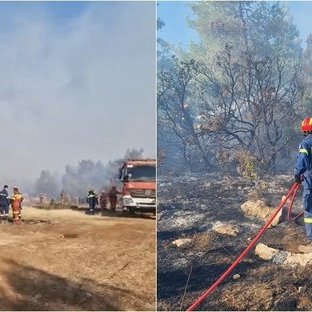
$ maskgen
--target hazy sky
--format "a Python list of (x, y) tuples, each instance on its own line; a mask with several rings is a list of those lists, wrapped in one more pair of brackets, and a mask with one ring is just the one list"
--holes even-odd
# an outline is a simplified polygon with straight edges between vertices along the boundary
[[(163, 1), (158, 3), (157, 10), (157, 14), (165, 23), (165, 27), (160, 32), (160, 37), (166, 40), (182, 46), (186, 48), (190, 39), (195, 41), (199, 39), (196, 32), (187, 26), (187, 18), (190, 17), (192, 13), (188, 5), (187, 1)], [(299, 31), (303, 46), (305, 46), (305, 41), (310, 33), (312, 33), (312, 21), (311, 17), (312, 7), (312, 1), (284, 1), (288, 7), (293, 20)]]
[(74, 164), (83, 159), (100, 160), (104, 162), (123, 156), (127, 148), (144, 148), (148, 156), (155, 156), (155, 4), (151, 2), (78, 2), (56, 3), (42, 2), (0, 2), (0, 128), (2, 133), (0, 155), (0, 177), (37, 178), (43, 168), (62, 173), (66, 164)]

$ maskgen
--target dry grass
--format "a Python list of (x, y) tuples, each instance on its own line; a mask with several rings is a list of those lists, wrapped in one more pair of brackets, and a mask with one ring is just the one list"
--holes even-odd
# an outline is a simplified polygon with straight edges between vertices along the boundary
[(212, 245), (214, 238), (214, 234), (212, 233), (204, 232), (206, 233), (202, 233), (195, 235), (194, 236), (192, 242), (194, 248), (200, 251), (205, 251)]
[(151, 310), (155, 309), (155, 221), (150, 219), (124, 218), (89, 216), (77, 211), (67, 210), (46, 210), (31, 208), (24, 208), (23, 213), (24, 220), (41, 220), (41, 223), (31, 223), (25, 222), (20, 225), (6, 224), (0, 224), (0, 243), (1, 247), (0, 260), (0, 310)]

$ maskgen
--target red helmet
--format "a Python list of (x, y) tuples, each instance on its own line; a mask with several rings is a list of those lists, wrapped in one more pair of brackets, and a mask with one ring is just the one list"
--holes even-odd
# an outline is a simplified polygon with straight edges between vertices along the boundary
[(307, 117), (302, 121), (301, 126), (301, 131), (306, 132), (312, 132), (312, 118), (308, 117)]

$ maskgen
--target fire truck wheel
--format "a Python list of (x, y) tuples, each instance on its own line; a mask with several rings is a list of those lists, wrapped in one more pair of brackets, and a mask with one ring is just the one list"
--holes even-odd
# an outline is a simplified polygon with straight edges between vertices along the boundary
[(134, 214), (135, 216), (135, 209), (132, 207), (127, 208), (129, 209), (129, 215), (133, 216)]

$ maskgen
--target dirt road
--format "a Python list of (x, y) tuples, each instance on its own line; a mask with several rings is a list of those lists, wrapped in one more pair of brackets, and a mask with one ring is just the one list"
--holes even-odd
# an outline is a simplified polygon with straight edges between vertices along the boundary
[(33, 208), (24, 208), (23, 213), (24, 222), (20, 225), (6, 224), (0, 224), (0, 310), (155, 310), (155, 220), (148, 218), (133, 218), (89, 216), (77, 211), (67, 210), (44, 210)]

